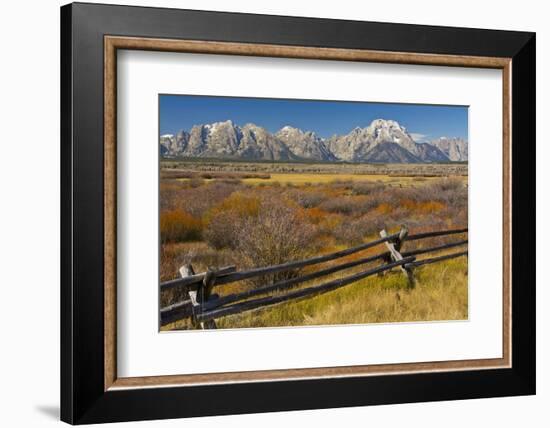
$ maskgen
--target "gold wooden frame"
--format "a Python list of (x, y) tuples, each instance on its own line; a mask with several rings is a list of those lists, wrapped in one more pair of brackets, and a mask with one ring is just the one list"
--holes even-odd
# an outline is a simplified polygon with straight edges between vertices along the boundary
[[(104, 292), (104, 391), (112, 389), (175, 386), (187, 386), (207, 384), (345, 377), (391, 374), (505, 368), (511, 367), (511, 185), (511, 58), (506, 58), (389, 52), (362, 50), (220, 42), (105, 36), (104, 41)], [(490, 68), (502, 69), (503, 91), (503, 325), (503, 358), (373, 365), (216, 373), (122, 378), (117, 378), (116, 363), (116, 135), (116, 53), (118, 49), (162, 51), (193, 53), (349, 61)]]

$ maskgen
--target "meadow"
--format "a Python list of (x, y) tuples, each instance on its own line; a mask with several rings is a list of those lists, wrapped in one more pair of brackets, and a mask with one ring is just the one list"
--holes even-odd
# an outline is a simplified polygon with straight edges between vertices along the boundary
[[(404, 224), (414, 233), (426, 231), (467, 227), (467, 164), (385, 165), (351, 164), (303, 164), (256, 162), (183, 161), (161, 162), (160, 209), (161, 253), (160, 264), (160, 281), (177, 278), (180, 265), (191, 263), (197, 273), (209, 268), (236, 265), (239, 270), (282, 263), (332, 252), (378, 238), (381, 228), (393, 233)], [(462, 257), (416, 269), (417, 285), (413, 290), (407, 288), (407, 281), (397, 270), (382, 276), (370, 277), (324, 295), (219, 319), (217, 328), (229, 328), (443, 320), (468, 319), (467, 257)], [(216, 293), (222, 296), (260, 286), (314, 270), (304, 268), (300, 271), (285, 272), (216, 287)], [(438, 237), (423, 241), (406, 243), (404, 250), (448, 242), (452, 237)], [(187, 297), (175, 290), (161, 294), (161, 308)], [(380, 252), (380, 247), (336, 261), (338, 263)], [(351, 270), (299, 285), (306, 286), (350, 274)], [(167, 325), (164, 329), (189, 329), (187, 319)]]

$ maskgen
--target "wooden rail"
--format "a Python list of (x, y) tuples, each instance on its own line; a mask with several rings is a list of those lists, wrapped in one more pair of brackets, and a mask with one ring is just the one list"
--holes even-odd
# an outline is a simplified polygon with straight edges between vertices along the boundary
[[(399, 234), (394, 234), (384, 238), (344, 250), (300, 261), (295, 261), (277, 265), (252, 269), (247, 271), (235, 272), (235, 266), (230, 266), (223, 268), (218, 273), (218, 279), (215, 285), (220, 285), (260, 276), (288, 271), (337, 259), (359, 252), (397, 238)], [(165, 282), (161, 284), (161, 290), (169, 289), (180, 286), (185, 286), (189, 289), (195, 288), (201, 284), (206, 273), (200, 273)]]
[(467, 233), (469, 229), (465, 228), (463, 229), (444, 230), (442, 231), (428, 232), (411, 235), (410, 234), (407, 238), (408, 241), (412, 241), (422, 239), (441, 236), (446, 236), (450, 235)]
[[(418, 255), (438, 252), (465, 245), (469, 242), (465, 239), (427, 248), (421, 248), (402, 252), (401, 249), (406, 242), (436, 237), (468, 233), (468, 229), (458, 229), (427, 232), (409, 235), (407, 227), (403, 226), (399, 233), (389, 234), (383, 229), (380, 233), (380, 239), (343, 250), (298, 261), (241, 271), (237, 271), (236, 266), (228, 266), (218, 269), (210, 268), (205, 272), (196, 274), (191, 265), (182, 266), (179, 271), (181, 278), (161, 283), (160, 288), (161, 292), (175, 288), (182, 289), (190, 298), (160, 309), (160, 324), (165, 325), (180, 319), (189, 318), (195, 328), (211, 329), (216, 327), (215, 320), (222, 317), (260, 309), (287, 302), (310, 298), (348, 285), (370, 276), (383, 274), (395, 268), (400, 269), (406, 277), (410, 288), (415, 287), (414, 269), (424, 265), (467, 255), (467, 250), (419, 260), (415, 259)], [(262, 285), (252, 289), (220, 297), (213, 292), (216, 286), (227, 284), (271, 274), (299, 270), (303, 268), (339, 259), (383, 244), (387, 250), (374, 255), (326, 267), (319, 270), (269, 284)], [(361, 271), (320, 284), (291, 290), (300, 284), (338, 272), (367, 264), (382, 260), (382, 265), (368, 267)], [(261, 298), (253, 298), (262, 295), (269, 295)]]
[(273, 296), (248, 301), (211, 311), (204, 312), (198, 315), (198, 320), (202, 321), (214, 319), (229, 315), (235, 314), (288, 301), (303, 298), (316, 296), (327, 292), (332, 291), (380, 272), (394, 268), (415, 261), (414, 257), (404, 258), (398, 261), (343, 278), (334, 280), (320, 285), (301, 289), (283, 295)]

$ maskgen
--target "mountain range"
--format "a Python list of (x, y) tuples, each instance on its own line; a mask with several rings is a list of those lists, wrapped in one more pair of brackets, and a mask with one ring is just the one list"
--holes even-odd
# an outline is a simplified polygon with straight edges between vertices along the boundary
[(183, 130), (174, 135), (168, 134), (160, 136), (160, 152), (162, 157), (194, 157), (257, 160), (288, 161), (337, 161), (373, 163), (424, 163), (468, 160), (468, 143), (465, 139), (454, 137), (444, 137), (424, 142), (416, 142), (405, 128), (394, 120), (376, 119), (366, 128), (357, 127), (344, 135), (335, 135), (329, 138), (321, 138), (313, 132), (287, 126), (272, 134), (264, 128), (251, 123), (239, 126), (230, 121), (212, 123), (193, 126), (189, 132)]

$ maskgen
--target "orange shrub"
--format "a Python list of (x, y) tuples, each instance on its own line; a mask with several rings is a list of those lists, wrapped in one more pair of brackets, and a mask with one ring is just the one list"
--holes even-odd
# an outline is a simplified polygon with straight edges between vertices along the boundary
[(343, 220), (343, 216), (336, 214), (326, 214), (318, 224), (317, 226), (320, 233), (323, 234), (331, 234), (342, 224)]
[(418, 209), (422, 212), (427, 214), (441, 211), (445, 208), (445, 204), (441, 202), (433, 201), (429, 201), (427, 202), (421, 203)]
[(390, 214), (394, 209), (391, 204), (387, 203), (382, 203), (378, 205), (376, 209), (375, 209), (377, 214), (384, 215)]
[(336, 215), (328, 215), (323, 219), (322, 223), (323, 227), (329, 229), (333, 229), (342, 223), (342, 216)]
[(416, 209), (417, 203), (418, 202), (408, 199), (406, 199), (401, 201), (400, 205), (406, 209), (411, 210), (411, 211)]
[(401, 201), (400, 205), (404, 208), (408, 209), (408, 210), (424, 214), (428, 214), (438, 212), (444, 209), (446, 205), (441, 202), (435, 201), (416, 201), (407, 199)]
[(177, 209), (162, 212), (160, 218), (160, 229), (162, 242), (175, 242), (200, 240), (203, 226), (201, 220), (196, 218), (184, 211)]
[(302, 219), (310, 223), (314, 224), (318, 224), (324, 220), (327, 217), (328, 213), (319, 208), (315, 207), (314, 208), (302, 209), (304, 208), (299, 209), (299, 214)]
[(207, 216), (207, 220), (223, 212), (231, 212), (240, 217), (257, 216), (260, 210), (260, 201), (258, 197), (247, 195), (241, 192), (234, 192), (226, 198), (219, 204), (212, 209)]
[(205, 219), (206, 227), (204, 237), (208, 244), (214, 248), (219, 249), (233, 246), (237, 238), (235, 229), (244, 219), (256, 217), (260, 214), (261, 201), (258, 197), (245, 194), (241, 192), (234, 192), (213, 208), (206, 214)]

